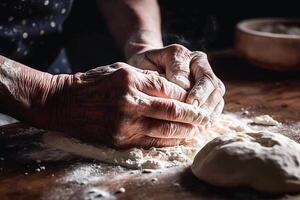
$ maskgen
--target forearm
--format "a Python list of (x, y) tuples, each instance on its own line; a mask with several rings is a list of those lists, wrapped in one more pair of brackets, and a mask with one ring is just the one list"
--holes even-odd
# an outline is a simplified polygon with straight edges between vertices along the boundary
[(162, 42), (161, 33), (161, 23), (159, 7), (156, 0), (113, 0), (109, 1), (105, 0), (99, 0), (100, 9), (102, 13), (106, 19), (109, 28), (111, 32), (117, 43), (124, 52), (126, 58), (130, 58), (134, 54), (149, 47), (158, 48), (163, 46)]
[(19, 63), (4, 57), (0, 55), (0, 112), (10, 115), (17, 118), (21, 120), (31, 120), (32, 114), (35, 110), (41, 110), (40, 108), (44, 105), (46, 100), (53, 91), (53, 86), (60, 82), (60, 78), (51, 75), (47, 73), (35, 70)]

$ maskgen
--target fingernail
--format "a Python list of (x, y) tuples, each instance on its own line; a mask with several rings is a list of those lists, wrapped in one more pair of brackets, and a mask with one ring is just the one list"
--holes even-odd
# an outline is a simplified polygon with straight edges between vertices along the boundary
[(197, 106), (195, 107), (199, 107), (199, 103), (200, 104), (198, 100), (194, 100), (192, 103), (192, 105)]
[(179, 75), (175, 75), (177, 76), (174, 76), (175, 81), (176, 79), (177, 84), (178, 84), (185, 89), (189, 89), (190, 87), (190, 82), (185, 76)]

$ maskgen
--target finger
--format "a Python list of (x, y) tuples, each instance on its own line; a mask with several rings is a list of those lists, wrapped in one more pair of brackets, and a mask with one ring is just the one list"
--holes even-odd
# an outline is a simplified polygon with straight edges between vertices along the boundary
[[(135, 55), (131, 58), (128, 60), (128, 64), (129, 64), (138, 68), (145, 70), (157, 71), (162, 72), (160, 66), (152, 62), (146, 55), (147, 54), (142, 54), (138, 55)], [(153, 50), (151, 51), (155, 51), (157, 50)]]
[(146, 136), (143, 137), (138, 139), (139, 140), (132, 141), (131, 146), (138, 147), (146, 148), (157, 147), (164, 147), (173, 146), (177, 146), (183, 143), (185, 141), (181, 139), (176, 139), (170, 138), (166, 139), (158, 138), (154, 138)]
[(177, 85), (169, 81), (163, 77), (151, 74), (148, 74), (143, 76), (143, 80), (142, 78), (141, 81), (138, 85), (138, 89), (144, 93), (149, 94), (147, 95), (153, 96), (171, 99), (175, 99), (181, 101), (185, 101), (187, 94), (187, 93), (184, 89)]
[(143, 127), (147, 130), (145, 133), (147, 136), (155, 138), (161, 138), (190, 139), (195, 135), (197, 130), (195, 126), (193, 125), (183, 123), (160, 120), (149, 118), (144, 118), (142, 122)]
[(198, 129), (198, 133), (200, 133), (204, 131), (205, 130), (205, 126), (200, 125), (202, 126), (197, 126)]
[(150, 60), (157, 66), (161, 68), (165, 69), (167, 79), (177, 84), (183, 88), (185, 89), (189, 89), (191, 84), (190, 83), (190, 67), (191, 53), (188, 49), (181, 45), (175, 44), (174, 45), (170, 45), (162, 49), (146, 52), (146, 57)]
[(223, 93), (225, 93), (225, 88), (223, 84), (214, 74), (208, 61), (207, 56), (206, 54), (202, 52), (197, 51), (191, 53), (192, 57), (191, 64), (191, 70), (193, 77), (196, 81), (195, 85), (191, 91), (189, 96), (188, 96), (187, 101), (188, 103), (192, 103), (194, 102), (197, 106), (197, 103), (200, 107), (206, 101), (208, 97), (215, 88), (217, 88), (221, 87), (222, 94)]
[(204, 52), (196, 51), (194, 52), (192, 52), (191, 55), (192, 57), (190, 65), (191, 71), (192, 77), (193, 75), (194, 80), (198, 80), (202, 78), (205, 74), (213, 74), (213, 72), (209, 63), (207, 56)]
[(172, 99), (168, 99), (157, 97), (147, 96), (149, 95), (144, 94), (143, 98), (142, 96), (140, 97), (144, 99), (139, 103), (141, 110), (141, 115), (152, 118), (164, 120), (168, 121), (179, 122), (198, 125), (202, 123), (203, 119), (204, 121), (208, 119), (207, 113), (202, 109), (198, 107)]
[(221, 114), (223, 110), (224, 106), (224, 103), (225, 105), (223, 98), (218, 104), (210, 116), (210, 118), (209, 122), (206, 126), (206, 128), (209, 128), (217, 121)]
[(210, 119), (211, 119), (212, 124), (216, 122), (220, 116), (223, 110), (224, 106), (224, 100), (222, 99), (216, 107), (212, 114), (211, 115)]
[(190, 53), (187, 49), (179, 48), (168, 58), (169, 61), (166, 66), (166, 75), (167, 79), (177, 84), (183, 88), (186, 89), (190, 89), (191, 85), (190, 80), (190, 59), (191, 61)]
[(215, 89), (215, 87), (212, 82), (210, 77), (205, 75), (195, 83), (194, 87), (192, 88), (187, 97), (186, 102), (192, 104), (196, 106), (201, 106), (205, 103), (207, 99), (210, 95)]
[(222, 92), (221, 92), (218, 88), (214, 90), (210, 95), (207, 100), (201, 107), (203, 109), (207, 110), (208, 114), (208, 115), (212, 115), (211, 114), (215, 109), (218, 104), (223, 98)]
[(223, 97), (225, 93), (226, 91), (226, 89), (224, 84), (219, 78), (218, 80), (218, 87), (220, 90)]

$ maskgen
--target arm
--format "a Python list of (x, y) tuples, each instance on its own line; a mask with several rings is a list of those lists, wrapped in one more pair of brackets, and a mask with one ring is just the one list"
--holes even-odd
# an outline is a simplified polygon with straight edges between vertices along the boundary
[(197, 130), (194, 124), (200, 124), (205, 117), (201, 109), (195, 109), (192, 105), (181, 102), (186, 98), (186, 91), (154, 73), (149, 71), (138, 70), (124, 63), (116, 63), (112, 65), (97, 68), (84, 73), (79, 73), (72, 75), (52, 75), (32, 69), (9, 59), (0, 56), (0, 111), (40, 128), (63, 132), (72, 136), (88, 141), (104, 143), (108, 145), (121, 147), (138, 146), (144, 147), (177, 145), (185, 142), (187, 138), (191, 138)]
[(159, 7), (156, 1), (157, 0), (99, 0), (99, 6), (102, 13), (106, 19), (108, 26), (114, 37), (117, 43), (123, 51), (126, 58), (129, 59), (133, 55), (141, 51), (144, 51), (150, 47), (153, 48), (160, 48), (163, 46), (161, 34), (161, 24)]
[[(46, 110), (44, 108), (46, 101), (54, 92), (58, 88), (62, 88), (66, 82), (66, 75), (53, 75), (30, 68), (24, 65), (4, 57), (0, 55), (0, 112), (10, 115), (20, 120), (23, 120), (32, 123), (36, 125), (41, 125), (46, 123), (44, 122), (49, 122), (49, 119), (46, 114)], [(36, 117), (35, 113), (39, 113), (39, 117)], [(55, 85), (57, 87), (52, 87)]]
[(154, 0), (99, 0), (101, 10), (116, 41), (123, 48), (128, 63), (136, 67), (143, 69), (154, 70), (166, 74), (166, 78), (170, 81), (180, 86), (185, 89), (190, 91), (186, 101), (187, 103), (191, 103), (207, 111), (210, 119), (207, 123), (207, 127), (216, 120), (223, 110), (224, 103), (223, 96), (225, 92), (225, 88), (222, 82), (214, 73), (209, 63), (205, 53), (197, 51), (193, 52), (181, 45), (175, 44), (163, 47), (161, 33), (159, 8), (157, 2)]

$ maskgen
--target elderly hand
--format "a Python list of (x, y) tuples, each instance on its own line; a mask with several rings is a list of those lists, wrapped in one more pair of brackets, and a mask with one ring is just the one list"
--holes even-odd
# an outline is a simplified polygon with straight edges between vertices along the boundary
[[(48, 119), (45, 123), (49, 128), (66, 132), (73, 136), (89, 141), (105, 143), (112, 146), (121, 147), (139, 146), (142, 147), (178, 145), (193, 137), (197, 130), (195, 125), (199, 125), (205, 119), (202, 110), (191, 105), (183, 102), (186, 98), (187, 94), (185, 90), (164, 78), (159, 76), (157, 72), (137, 69), (124, 63), (117, 63), (110, 66), (99, 67), (86, 72), (68, 76), (64, 76), (65, 80), (65, 84), (61, 84), (57, 87), (52, 88), (50, 93), (46, 97), (41, 113), (46, 113), (48, 117), (43, 118)], [(56, 83), (54, 75), (52, 83)], [(42, 118), (37, 115), (38, 119)]]
[(224, 106), (224, 101), (223, 96), (225, 92), (225, 88), (224, 85), (220, 79), (216, 77), (208, 61), (207, 56), (205, 53), (198, 51), (192, 52), (183, 46), (178, 44), (174, 44), (163, 48), (142, 51), (130, 57), (128, 63), (136, 67), (143, 69), (159, 71), (157, 72), (165, 74), (167, 79), (187, 90), (190, 90), (187, 97), (186, 102), (194, 105), (206, 111), (206, 114), (209, 119), (206, 123), (206, 127), (210, 127), (220, 115)]

